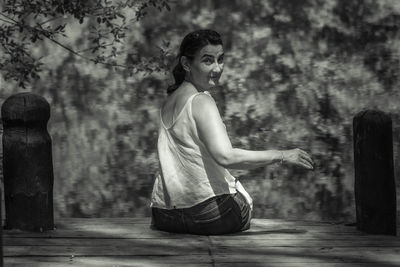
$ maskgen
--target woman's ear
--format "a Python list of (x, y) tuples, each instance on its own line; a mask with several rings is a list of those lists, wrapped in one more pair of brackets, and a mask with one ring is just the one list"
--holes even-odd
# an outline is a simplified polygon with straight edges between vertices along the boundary
[(190, 63), (187, 57), (186, 56), (182, 56), (180, 59), (181, 64), (183, 68), (186, 72), (190, 72)]

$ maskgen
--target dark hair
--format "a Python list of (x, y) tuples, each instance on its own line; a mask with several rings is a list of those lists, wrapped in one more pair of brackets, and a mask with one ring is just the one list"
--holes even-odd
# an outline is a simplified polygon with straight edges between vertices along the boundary
[(184, 69), (181, 63), (181, 57), (185, 56), (191, 60), (192, 60), (197, 52), (204, 47), (209, 44), (214, 45), (223, 45), (222, 40), (220, 35), (216, 31), (208, 29), (203, 29), (194, 31), (186, 35), (182, 41), (179, 49), (179, 53), (177, 57), (177, 64), (174, 68), (172, 72), (175, 80), (175, 83), (167, 88), (167, 93), (170, 94), (176, 90), (180, 86), (184, 80), (186, 74)]

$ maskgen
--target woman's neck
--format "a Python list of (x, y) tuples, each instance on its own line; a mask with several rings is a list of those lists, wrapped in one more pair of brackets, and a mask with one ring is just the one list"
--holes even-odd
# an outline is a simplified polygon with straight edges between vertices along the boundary
[(204, 91), (200, 88), (198, 87), (200, 86), (196, 86), (196, 84), (192, 81), (188, 79), (185, 78), (184, 82), (182, 82), (186, 84), (186, 86), (193, 87), (193, 89), (195, 89), (197, 91)]
[(191, 82), (186, 80), (184, 80), (181, 85), (177, 90), (179, 94), (182, 93), (187, 93), (191, 91), (194, 93), (199, 92), (198, 88)]
[(184, 82), (186, 82), (190, 84), (199, 92), (203, 92), (209, 90), (208, 88), (204, 88), (195, 83), (191, 77), (185, 77)]

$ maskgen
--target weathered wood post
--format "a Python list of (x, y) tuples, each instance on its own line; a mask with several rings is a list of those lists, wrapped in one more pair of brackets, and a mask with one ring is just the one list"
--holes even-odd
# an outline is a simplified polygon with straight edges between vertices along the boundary
[(0, 190), (0, 221), (1, 219), (0, 228), (0, 243), (0, 267), (3, 267), (3, 220), (2, 213), (3, 215), (2, 206), (2, 190)]
[(357, 229), (372, 234), (379, 234), (396, 235), (396, 191), (394, 175), (393, 158), (392, 122), (390, 116), (379, 110), (368, 110), (358, 113), (353, 120), (354, 154), (355, 178), (355, 193), (356, 211)]
[(3, 167), (4, 183), (5, 205), (5, 228), (10, 229), (15, 228), (23, 230), (40, 231), (54, 229), (53, 208), (53, 172), (52, 157), (51, 138), (47, 131), (47, 123), (50, 117), (50, 107), (47, 101), (43, 97), (30, 93), (20, 93), (11, 96), (3, 103), (1, 111), (3, 124)]

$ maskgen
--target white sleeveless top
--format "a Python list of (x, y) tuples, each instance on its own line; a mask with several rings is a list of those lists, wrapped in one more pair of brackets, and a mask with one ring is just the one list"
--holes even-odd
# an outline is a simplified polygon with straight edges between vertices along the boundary
[(252, 199), (243, 187), (241, 183), (230, 174), (228, 170), (217, 164), (207, 150), (204, 144), (199, 138), (196, 125), (192, 113), (192, 101), (195, 96), (201, 94), (205, 94), (212, 97), (207, 91), (203, 93), (199, 92), (190, 96), (175, 120), (170, 127), (166, 127), (163, 122), (160, 108), (160, 124), (158, 142), (158, 154), (160, 166), (160, 172), (156, 177), (152, 193), (150, 206), (166, 209), (183, 208), (188, 208), (193, 206), (214, 196), (225, 194), (230, 194), (238, 192), (242, 193), (252, 208)]

